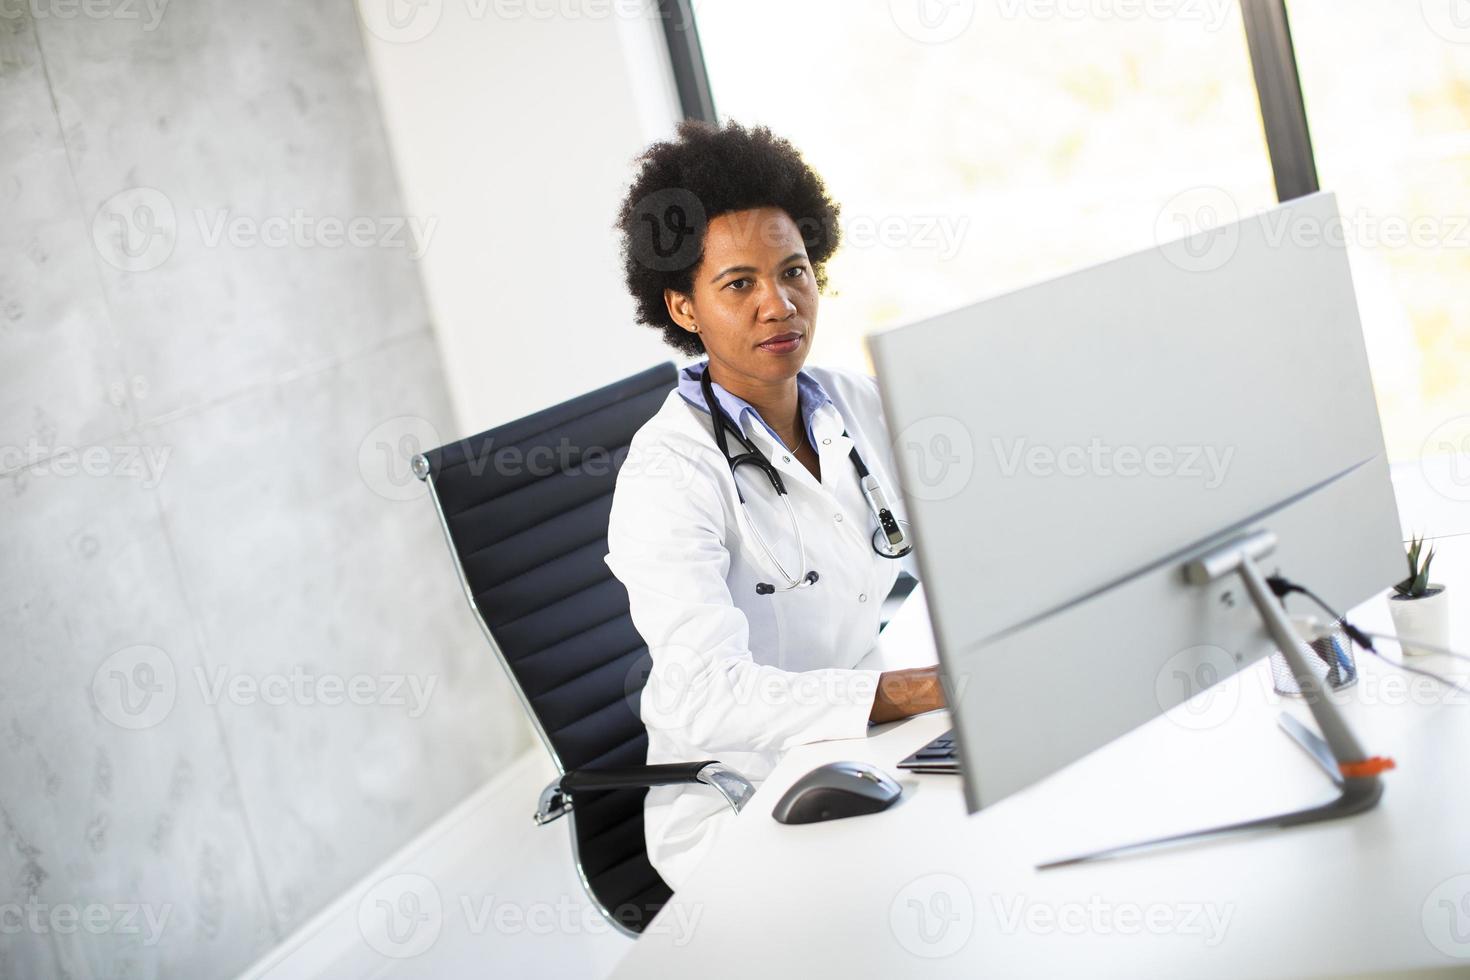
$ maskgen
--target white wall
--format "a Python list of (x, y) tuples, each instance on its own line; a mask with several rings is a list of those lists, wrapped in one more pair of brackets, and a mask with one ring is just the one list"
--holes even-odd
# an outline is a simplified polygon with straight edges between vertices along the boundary
[(633, 171), (632, 160), (651, 141), (671, 135), (679, 113), (661, 30), (649, 3), (557, 4), (545, 1), (437, 0), (410, 9), (408, 23), (387, 21), (383, 0), (361, 0), (363, 32), (404, 200), (410, 213), (438, 220), (420, 266), (461, 432), (441, 434), (447, 438), (481, 431), (680, 355), (662, 344), (656, 331), (635, 323), (619, 268), (615, 214)]
[[(455, 425), (416, 265), (391, 228), (404, 215), (352, 6), (339, 0), (196, 1), (174, 4), (0, 6), (0, 615), (0, 899), (26, 907), (25, 924), (0, 926), (0, 977), (230, 977), (499, 771), (529, 743), (515, 700), (458, 592), (435, 513), (410, 475), (385, 456), (396, 421), (409, 416), (446, 429)], [(102, 928), (68, 928), (98, 909), (118, 913)]]

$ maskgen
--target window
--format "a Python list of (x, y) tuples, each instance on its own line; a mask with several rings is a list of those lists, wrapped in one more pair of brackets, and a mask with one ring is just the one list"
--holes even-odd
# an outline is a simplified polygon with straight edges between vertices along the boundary
[(1322, 186), (1338, 193), (1390, 458), (1397, 461), (1461, 454), (1426, 465), (1425, 474), (1447, 496), (1470, 501), (1470, 496), (1470, 350), (1470, 5), (1459, 0), (1388, 3), (1377, 0), (1290, 0), (1289, 8), (1303, 90)]
[[(823, 300), (818, 344), (823, 362), (870, 371), (861, 337), (872, 330), (924, 317), (1198, 229), (1177, 224), (1177, 210), (1205, 208), (1201, 226), (1271, 207), (1275, 195), (1240, 13), (1234, 2), (1129, 5), (1068, 0), (1004, 0), (995, 4), (852, 3), (848, 0), (710, 0), (696, 5), (697, 27), (720, 118), (768, 125), (803, 151), (843, 207), (844, 244), (829, 267), (832, 291)], [(1148, 16), (1168, 6), (1172, 16)]]

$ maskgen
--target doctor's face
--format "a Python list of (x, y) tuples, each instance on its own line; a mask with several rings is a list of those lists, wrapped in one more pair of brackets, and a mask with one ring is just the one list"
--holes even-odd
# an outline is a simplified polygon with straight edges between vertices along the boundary
[(706, 233), (702, 263), (695, 269), (692, 296), (666, 290), (665, 299), (674, 321), (688, 331), (696, 327), (709, 356), (712, 377), (726, 387), (781, 384), (795, 377), (805, 362), (813, 338), (818, 301), (817, 286), (799, 227), (783, 209), (770, 207), (724, 214), (710, 221)]

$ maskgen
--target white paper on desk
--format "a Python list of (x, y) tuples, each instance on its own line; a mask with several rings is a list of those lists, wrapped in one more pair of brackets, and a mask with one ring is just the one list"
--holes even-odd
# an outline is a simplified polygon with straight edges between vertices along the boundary
[(921, 582), (906, 598), (894, 616), (879, 635), (875, 646), (856, 666), (861, 669), (891, 670), (934, 665), (938, 662), (937, 651)]

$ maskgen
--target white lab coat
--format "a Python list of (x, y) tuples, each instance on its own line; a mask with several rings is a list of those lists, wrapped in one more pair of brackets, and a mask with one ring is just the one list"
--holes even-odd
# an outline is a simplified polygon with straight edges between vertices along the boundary
[[(786, 749), (803, 743), (864, 736), (879, 672), (853, 668), (876, 645), (881, 605), (905, 563), (876, 555), (870, 541), (877, 524), (862, 496), (845, 428), (900, 519), (907, 519), (874, 379), (854, 372), (807, 367), (833, 400), (813, 417), (812, 430), (820, 461), (820, 483), (752, 417), (743, 430), (781, 472), (804, 539), (807, 564), (820, 578), (810, 587), (758, 596), (757, 582), (782, 583), (752, 538), (726, 461), (713, 440), (711, 417), (672, 390), (658, 413), (636, 433), (617, 480), (610, 518), (606, 563), (628, 589), (632, 620), (652, 653), (652, 670), (641, 696), (641, 714), (649, 735), (648, 764), (718, 759), (759, 785)], [(651, 862), (671, 887), (678, 889), (734, 815), (714, 789), (697, 785), (652, 788), (645, 803), (645, 835)], [(741, 488), (762, 536), (794, 577), (801, 568), (786, 509), (758, 469), (741, 466)], [(731, 435), (731, 455), (742, 451)]]

